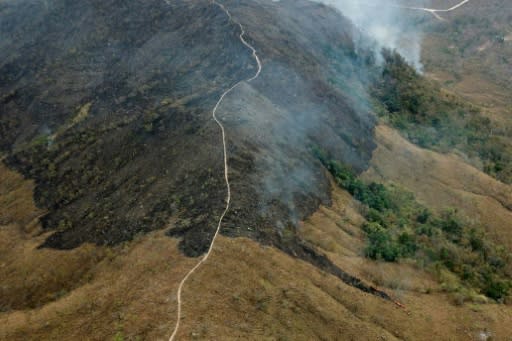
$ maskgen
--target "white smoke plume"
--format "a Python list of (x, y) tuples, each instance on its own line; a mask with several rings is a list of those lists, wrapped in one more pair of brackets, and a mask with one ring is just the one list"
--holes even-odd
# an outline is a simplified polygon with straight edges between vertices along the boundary
[[(420, 28), (416, 23), (417, 15), (422, 13), (415, 13), (411, 11), (400, 7), (396, 1), (388, 0), (313, 0), (333, 7), (340, 11), (343, 15), (351, 20), (360, 32), (373, 39), (375, 43), (374, 47), (377, 57), (382, 48), (387, 48), (396, 50), (406, 59), (408, 63), (414, 67), (420, 72), (422, 71), (421, 54), (421, 43), (423, 35)], [(353, 39), (357, 42), (359, 39)]]

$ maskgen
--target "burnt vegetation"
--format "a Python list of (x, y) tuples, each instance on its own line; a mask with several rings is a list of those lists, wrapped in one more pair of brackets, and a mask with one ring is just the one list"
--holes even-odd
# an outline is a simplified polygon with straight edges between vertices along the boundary
[[(253, 75), (256, 67), (250, 51), (239, 41), (239, 30), (220, 8), (207, 2), (171, 1), (126, 2), (114, 0), (56, 1), (49, 9), (40, 4), (0, 4), (1, 32), (6, 38), (0, 56), (0, 147), (7, 165), (36, 182), (35, 201), (47, 213), (42, 219), (44, 229), (54, 232), (41, 247), (71, 249), (87, 242), (103, 245), (115, 245), (149, 231), (168, 228), (171, 215), (178, 219), (168, 235), (181, 238), (180, 248), (187, 256), (198, 257), (208, 249), (225, 201), (221, 142), (218, 128), (211, 119), (211, 110), (222, 93), (232, 85)], [(510, 181), (509, 145), (499, 136), (490, 138), (492, 126), (474, 109), (439, 95), (440, 91), (413, 71), (396, 53), (384, 52), (385, 63), (382, 69), (368, 51), (358, 50), (351, 38), (352, 26), (347, 20), (325, 6), (303, 1), (279, 3), (230, 2), (231, 12), (245, 24), (247, 40), (257, 48), (265, 67), (259, 79), (246, 86), (257, 95), (240, 99), (245, 110), (236, 109), (235, 118), (221, 117), (228, 131), (228, 153), (233, 194), (232, 205), (221, 230), (227, 236), (247, 236), (301, 258), (333, 274), (357, 288), (384, 298), (390, 297), (344, 272), (297, 237), (297, 222), (315, 211), (320, 204), (329, 204), (329, 178), (308, 146), (314, 143), (336, 155), (356, 173), (365, 170), (375, 145), (371, 132), (376, 121), (365, 96), (369, 80), (374, 83), (373, 93), (381, 115), (421, 146), (444, 149), (457, 148), (485, 159), (487, 172), (504, 181)], [(460, 269), (466, 262), (451, 264), (439, 249), (421, 259), (438, 264), (494, 298), (500, 298), (509, 290), (500, 261), (492, 263), (489, 257), (502, 260), (483, 239), (468, 243), (472, 229), (461, 223), (442, 225), (447, 218), (437, 218), (399, 191), (376, 184), (366, 185), (334, 163), (328, 167), (348, 190), (367, 207), (368, 256), (392, 261), (428, 253), (428, 246), (436, 237), (446, 241), (446, 253), (453, 249), (477, 258), (475, 271), (464, 279)], [(252, 100), (265, 98), (252, 106), (266, 105), (272, 115), (268, 122), (249, 121), (253, 117), (242, 117)], [(276, 174), (273, 191), (270, 195), (261, 180)], [(405, 202), (408, 212), (398, 208)], [(416, 236), (417, 229), (429, 230)]]
[[(166, 229), (169, 236), (181, 238), (180, 247), (186, 256), (197, 257), (207, 251), (224, 205), (226, 193), (220, 132), (211, 118), (211, 110), (223, 92), (241, 79), (254, 75), (255, 67), (251, 52), (239, 41), (240, 30), (219, 7), (206, 2), (174, 1), (169, 5), (162, 1), (124, 3), (116, 0), (75, 2), (60, 0), (51, 7), (0, 5), (7, 20), (2, 29), (11, 47), (0, 52), (6, 62), (0, 65), (0, 72), (8, 76), (0, 84), (0, 143), (7, 165), (36, 182), (35, 202), (48, 213), (41, 220), (45, 229), (54, 232), (40, 247), (70, 249), (89, 242), (101, 245), (115, 245), (156, 229)], [(344, 18), (326, 7), (308, 2), (288, 2), (279, 14), (271, 3), (244, 2), (230, 5), (231, 12), (245, 24), (247, 40), (256, 47), (265, 65), (261, 77), (249, 85), (258, 95), (245, 100), (248, 107), (255, 98), (264, 98), (281, 117), (260, 129), (256, 122), (236, 120), (246, 113), (238, 107), (231, 120), (226, 106), (218, 114), (227, 129), (230, 176), (233, 192), (232, 206), (222, 226), (222, 233), (231, 236), (247, 236), (309, 262), (361, 290), (389, 300), (387, 295), (345, 272), (297, 236), (297, 222), (329, 202), (329, 181), (319, 162), (308, 151), (308, 144), (313, 141), (340, 155), (357, 170), (365, 170), (375, 144), (372, 139), (373, 116), (352, 106), (358, 100), (328, 79), (335, 73), (337, 79), (358, 82), (359, 61), (350, 34), (352, 27)], [(278, 172), (280, 188), (269, 195), (260, 180)], [(299, 17), (302, 24), (293, 26), (294, 33), (282, 29), (284, 14), (292, 21)], [(254, 135), (267, 130), (280, 133), (260, 140)], [(15, 39), (18, 26), (24, 27), (23, 39)], [(329, 56), (324, 49), (330, 42), (336, 46)], [(320, 29), (328, 34), (318, 34), (318, 16), (323, 18)], [(36, 39), (30, 44), (24, 41), (29, 34)], [(24, 49), (22, 56), (9, 52)], [(266, 156), (275, 162), (265, 165)], [(16, 11), (28, 14), (20, 19)], [(177, 223), (169, 225), (171, 215)]]
[[(139, 234), (168, 227), (170, 216), (180, 214), (181, 219), (192, 222), (185, 234), (193, 248), (182, 246), (188, 255), (196, 256), (204, 252), (211, 238), (213, 225), (222, 209), (224, 194), (222, 177), (221, 150), (215, 146), (220, 134), (211, 120), (211, 108), (222, 91), (236, 80), (245, 77), (250, 57), (238, 40), (238, 31), (221, 10), (207, 3), (177, 1), (169, 5), (162, 1), (122, 3), (116, 0), (75, 2), (61, 0), (49, 5), (21, 2), (1, 5), (3, 43), (11, 47), (2, 49), (0, 93), (0, 143), (7, 165), (36, 181), (35, 202), (48, 213), (41, 219), (45, 229), (55, 231), (42, 246), (69, 249), (87, 242), (103, 245), (113, 245), (133, 238)], [(201, 48), (211, 52), (209, 65), (202, 64)], [(204, 22), (212, 26), (204, 31)]]
[[(162, 1), (124, 3), (116, 0), (75, 2), (60, 0), (47, 7), (43, 4), (11, 3), (1, 5), (3, 43), (11, 48), (2, 49), (0, 93), (0, 143), (7, 165), (36, 181), (35, 202), (48, 213), (41, 220), (45, 229), (54, 232), (42, 246), (69, 249), (87, 242), (103, 245), (115, 245), (152, 230), (168, 228), (170, 216), (176, 217), (176, 224), (167, 233), (181, 238), (180, 247), (187, 256), (199, 256), (208, 248), (225, 200), (220, 132), (211, 118), (211, 110), (222, 93), (236, 82), (254, 75), (255, 67), (251, 53), (239, 40), (239, 29), (218, 6), (202, 2), (176, 1), (169, 5)], [(341, 16), (324, 6), (307, 2), (282, 4), (288, 8), (277, 14), (275, 4), (230, 4), (230, 8), (246, 25), (246, 39), (256, 47), (266, 65), (260, 80), (251, 84), (278, 110), (287, 114), (273, 128), (288, 141), (249, 140), (246, 136), (261, 129), (252, 122), (241, 123), (221, 117), (229, 131), (228, 152), (234, 199), (222, 230), (225, 235), (250, 237), (291, 250), (295, 233), (294, 224), (314, 211), (320, 204), (329, 202), (328, 181), (320, 166), (307, 151), (307, 144), (312, 140), (341, 155), (358, 170), (365, 169), (374, 145), (371, 135), (374, 121), (370, 115), (353, 109), (348, 95), (327, 81), (327, 72), (317, 72), (330, 62), (321, 49), (330, 41), (336, 45), (337, 59), (345, 61), (343, 70), (335, 70), (340, 78), (356, 80), (358, 64), (348, 22), (340, 26)], [(259, 179), (267, 179), (266, 168), (273, 174), (276, 163), (264, 166), (260, 156), (272, 154), (289, 188), (269, 195)], [(282, 31), (284, 14), (294, 18), (300, 16), (304, 27), (294, 26), (294, 32)], [(305, 169), (306, 177), (299, 172), (292, 180), (286, 179), (287, 159)], [(322, 29), (329, 35), (319, 35), (315, 17), (323, 16)], [(286, 226), (284, 234), (275, 224)], [(237, 109), (235, 119), (244, 113)]]

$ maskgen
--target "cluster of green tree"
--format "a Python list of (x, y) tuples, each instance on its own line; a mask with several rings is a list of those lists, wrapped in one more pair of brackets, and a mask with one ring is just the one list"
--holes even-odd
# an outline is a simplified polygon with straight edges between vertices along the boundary
[(384, 185), (372, 182), (368, 184), (362, 181), (348, 168), (336, 161), (330, 160), (323, 151), (315, 150), (316, 155), (333, 176), (337, 184), (349, 192), (352, 196), (363, 204), (363, 213), (367, 221), (363, 228), (367, 236), (366, 256), (372, 259), (379, 259), (390, 262), (405, 258), (413, 259), (417, 263), (437, 273), (448, 272), (456, 276), (458, 285), (447, 289), (456, 291), (470, 288), (495, 300), (500, 300), (506, 297), (512, 287), (512, 274), (509, 264), (510, 256), (504, 248), (497, 246), (487, 239), (482, 229), (464, 222), (459, 218), (453, 209), (439, 214), (434, 213), (417, 202), (412, 194), (393, 185)]
[(508, 183), (512, 183), (512, 140), (498, 129), (493, 126), (489, 118), (485, 117), (477, 108), (461, 101), (451, 95), (444, 93), (436, 86), (417, 73), (400, 55), (392, 51), (384, 50), (383, 55), (385, 61), (381, 73), (373, 83), (372, 93), (376, 99), (375, 104), (376, 110), (383, 119), (402, 132), (413, 142), (423, 147), (438, 149), (442, 151), (457, 149), (463, 152), (470, 157), (478, 157), (484, 162), (484, 171), (502, 181)]

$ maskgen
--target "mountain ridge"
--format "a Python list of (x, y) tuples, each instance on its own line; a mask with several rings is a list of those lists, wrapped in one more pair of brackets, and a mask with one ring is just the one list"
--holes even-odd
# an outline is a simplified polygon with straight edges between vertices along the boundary
[[(399, 258), (392, 262), (370, 259), (368, 226), (379, 218), (365, 200), (368, 193), (380, 200), (387, 186), (402, 187), (426, 209), (422, 214), (390, 211), (387, 217), (402, 243), (418, 224), (431, 222), (452, 206), (455, 213), (447, 229), (473, 229), (478, 239), (460, 238), (445, 231), (420, 237), (426, 253), (460, 243), (446, 250), (456, 265), (470, 265), (476, 252), (484, 253), (490, 239), (499, 245), (479, 267), (494, 266), (508, 276), (511, 266), (494, 257), (510, 251), (508, 186), (486, 174), (471, 146), (427, 144), (418, 139), (418, 131), (433, 135), (453, 129), (450, 115), (459, 109), (456, 123), (465, 129), (468, 118), (484, 116), (454, 94), (449, 96), (402, 60), (394, 51), (384, 50), (398, 72), (385, 81), (397, 82), (399, 111), (383, 104), (370, 88), (383, 78), (387, 66), (376, 59), (374, 47), (341, 12), (313, 1), (222, 1), (233, 17), (214, 4), (197, 0), (133, 2), (88, 0), (80, 3), (62, 0), (39, 3), (26, 0), (0, 2), (0, 34), (10, 38), (0, 42), (0, 116), (0, 144), (4, 157), (0, 172), (0, 276), (6, 279), (0, 289), (0, 339), (40, 338), (165, 339), (176, 325), (175, 336), (184, 339), (212, 339), (225, 337), (298, 339), (367, 338), (406, 339), (506, 337), (511, 315), (506, 283), (500, 276), (495, 301), (463, 283), (435, 252)], [(344, 171), (333, 176), (316, 152), (320, 151)], [(345, 171), (350, 175), (353, 187), (339, 188)], [(251, 45), (264, 65), (259, 75), (257, 67)], [(437, 108), (455, 110), (444, 116), (436, 112)], [(424, 95), (421, 102), (408, 101), (410, 96)], [(481, 139), (492, 125), (488, 122), (479, 134)], [(454, 12), (444, 21), (435, 24), (450, 25)], [(245, 43), (236, 20), (243, 24)], [(231, 199), (226, 207), (226, 183)], [(413, 75), (403, 82), (402, 74)]]

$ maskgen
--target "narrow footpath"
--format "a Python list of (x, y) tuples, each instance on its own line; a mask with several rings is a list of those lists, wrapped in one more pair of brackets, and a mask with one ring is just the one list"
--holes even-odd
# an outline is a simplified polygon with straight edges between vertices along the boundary
[(424, 11), (430, 13), (439, 20), (444, 21), (446, 20), (437, 13), (440, 12), (450, 12), (457, 9), (466, 4), (471, 0), (464, 0), (448, 9), (438, 9), (419, 7), (398, 6), (397, 7), (405, 9), (413, 10), (417, 10)]
[(177, 334), (179, 329), (182, 311), (182, 290), (187, 280), (201, 265), (207, 261), (212, 251), (220, 230), (224, 218), (230, 207), (231, 197), (231, 190), (229, 180), (229, 172), (226, 137), (225, 129), (221, 122), (216, 115), (218, 109), (224, 98), (236, 88), (244, 82), (250, 82), (258, 78), (261, 72), (262, 68), (261, 62), (254, 47), (246, 41), (244, 37), (245, 33), (244, 27), (239, 22), (235, 21), (229, 11), (224, 5), (214, 0), (211, 3), (221, 8), (226, 14), (232, 23), (239, 26), (241, 32), (239, 38), (243, 45), (250, 49), (257, 64), (257, 71), (250, 79), (241, 80), (223, 93), (212, 110), (212, 117), (220, 128), (222, 139), (224, 163), (224, 177), (227, 189), (226, 204), (225, 208), (219, 219), (218, 224), (207, 253), (202, 258), (185, 276), (179, 284), (177, 295), (177, 317), (175, 327), (172, 334), (169, 339), (171, 341), (175, 340)]

